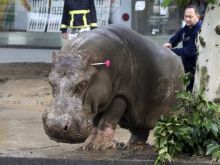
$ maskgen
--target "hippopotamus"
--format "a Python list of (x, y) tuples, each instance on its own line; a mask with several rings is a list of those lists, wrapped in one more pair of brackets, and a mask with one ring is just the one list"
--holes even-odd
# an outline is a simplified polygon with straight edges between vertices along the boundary
[(118, 144), (114, 139), (114, 135), (117, 125), (130, 131), (131, 135), (127, 145), (130, 146), (146, 146), (146, 142), (150, 130), (154, 128), (155, 122), (163, 115), (170, 114), (172, 107), (176, 102), (175, 91), (183, 88), (178, 77), (183, 73), (183, 67), (180, 59), (171, 51), (153, 42), (129, 28), (119, 25), (109, 25), (80, 34), (74, 39), (70, 41), (59, 50), (58, 54), (54, 54), (52, 58), (52, 68), (49, 77), (49, 83), (52, 88), (52, 94), (54, 98), (54, 102), (52, 106), (44, 111), (42, 118), (45, 131), (48, 136), (52, 139), (59, 142), (74, 143), (83, 143), (81, 148), (99, 150), (115, 148)]

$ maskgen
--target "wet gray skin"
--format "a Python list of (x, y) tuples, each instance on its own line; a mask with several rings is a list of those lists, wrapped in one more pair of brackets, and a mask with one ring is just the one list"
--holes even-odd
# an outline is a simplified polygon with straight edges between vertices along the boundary
[[(53, 106), (45, 111), (42, 117), (45, 131), (50, 138), (59, 142), (78, 143), (84, 142), (83, 149), (104, 149), (115, 148), (114, 133), (117, 125), (127, 129), (132, 133), (128, 143), (131, 146), (146, 146), (146, 141), (150, 131), (154, 126), (155, 122), (163, 115), (169, 114), (171, 108), (176, 102), (174, 91), (182, 88), (181, 84), (178, 78), (183, 72), (183, 67), (180, 59), (172, 52), (154, 43), (128, 28), (117, 25), (110, 25), (105, 27), (96, 29), (82, 34), (64, 46), (57, 55), (53, 55), (53, 66), (48, 79), (53, 91), (54, 101)], [(104, 65), (96, 66), (91, 64), (104, 62), (108, 59), (111, 63), (110, 68)]]

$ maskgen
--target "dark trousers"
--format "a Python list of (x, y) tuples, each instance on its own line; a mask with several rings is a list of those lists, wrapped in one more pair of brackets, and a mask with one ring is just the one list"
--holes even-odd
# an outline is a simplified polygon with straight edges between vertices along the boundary
[(182, 60), (184, 68), (185, 73), (190, 73), (190, 77), (191, 79), (189, 84), (186, 88), (186, 90), (192, 92), (194, 83), (194, 79), (196, 67), (196, 62), (197, 56), (195, 55), (196, 56), (188, 57), (182, 57)]

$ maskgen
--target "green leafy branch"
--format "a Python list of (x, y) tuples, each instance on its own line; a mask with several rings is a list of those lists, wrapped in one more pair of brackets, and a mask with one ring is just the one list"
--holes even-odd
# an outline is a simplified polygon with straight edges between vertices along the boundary
[[(173, 161), (175, 156), (180, 153), (190, 153), (193, 155), (212, 156), (214, 162), (220, 159), (220, 117), (218, 111), (218, 106), (212, 102), (208, 101), (204, 98), (204, 90), (197, 94), (193, 94), (184, 90), (176, 92), (176, 96), (178, 101), (177, 105), (174, 109), (174, 114), (169, 117), (162, 117), (156, 124), (154, 133), (155, 139), (155, 149), (158, 153), (158, 157), (154, 165), (163, 164), (168, 161), (171, 162)], [(185, 84), (188, 83), (188, 78), (181, 79)]]

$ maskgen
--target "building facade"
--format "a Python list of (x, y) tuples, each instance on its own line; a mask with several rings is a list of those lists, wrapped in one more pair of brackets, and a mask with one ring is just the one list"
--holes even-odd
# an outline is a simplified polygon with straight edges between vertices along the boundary
[[(59, 32), (63, 8), (63, 0), (0, 0), (0, 47), (12, 47), (55, 48), (59, 49), (62, 45), (62, 40)], [(182, 12), (184, 11), (173, 4), (165, 8), (162, 6), (163, 0), (95, 0), (95, 4), (97, 12), (98, 26), (104, 26), (111, 23), (116, 24), (122, 24), (129, 27), (142, 34), (147, 36), (159, 38), (165, 36), (169, 36), (181, 27), (183, 17)]]

